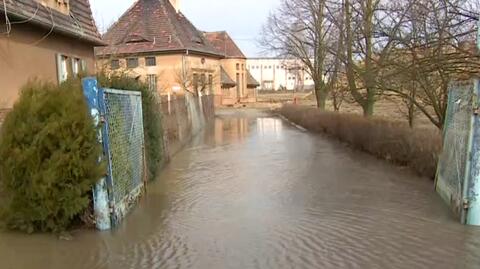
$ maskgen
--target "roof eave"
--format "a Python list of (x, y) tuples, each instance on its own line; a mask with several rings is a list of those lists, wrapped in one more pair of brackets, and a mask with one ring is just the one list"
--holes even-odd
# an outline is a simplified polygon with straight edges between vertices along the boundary
[(117, 53), (113, 52), (101, 53), (96, 54), (96, 56), (101, 58), (108, 57), (114, 55), (121, 55), (144, 54), (158, 53), (159, 54), (190, 54), (204, 56), (215, 57), (213, 58), (223, 59), (224, 55), (219, 54), (211, 52), (207, 52), (199, 50), (193, 49), (159, 49), (155, 50), (152, 50), (127, 53)]
[[(103, 45), (107, 45), (104, 41), (99, 38), (94, 38), (89, 36), (69, 29), (62, 26), (53, 26), (53, 32), (55, 32), (70, 36), (79, 38), (82, 40), (92, 44), (93, 45), (97, 45), (101, 46)], [(38, 19), (33, 19), (28, 22), (47, 29), (51, 29), (52, 27), (51, 23)], [(14, 11), (8, 11), (8, 15), (10, 15), (18, 19), (22, 19), (23, 20), (28, 19), (32, 19), (31, 18), (22, 14), (18, 13)], [(0, 11), (5, 11), (2, 9), (0, 9)]]

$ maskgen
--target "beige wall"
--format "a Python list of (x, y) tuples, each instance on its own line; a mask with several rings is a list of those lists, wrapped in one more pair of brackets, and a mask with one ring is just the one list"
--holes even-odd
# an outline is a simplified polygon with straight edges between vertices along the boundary
[[(202, 74), (212, 74), (213, 78), (213, 90), (215, 95), (221, 94), (220, 81), (220, 59), (203, 56), (189, 55), (180, 54), (164, 55), (159, 54), (155, 55), (136, 55), (120, 57), (114, 57), (107, 59), (98, 59), (97, 66), (109, 72), (112, 58), (120, 60), (120, 67), (119, 71), (129, 73), (133, 76), (140, 76), (141, 81), (145, 81), (148, 75), (157, 75), (157, 91), (161, 94), (173, 93), (176, 90), (182, 88), (182, 73), (184, 70), (190, 80), (193, 73)], [(127, 68), (127, 58), (138, 58), (139, 66), (135, 68)], [(146, 57), (156, 57), (156, 66), (146, 66)], [(182, 94), (182, 89), (177, 93)], [(205, 61), (202, 63), (202, 58)]]
[[(221, 62), (222, 66), (231, 79), (238, 83), (239, 90), (236, 85), (234, 88), (224, 90), (225, 95), (224, 96), (224, 100), (229, 98), (238, 100), (240, 98), (244, 98), (248, 95), (247, 86), (246, 60), (247, 59), (222, 59)], [(237, 82), (237, 75), (238, 73), (239, 82)], [(230, 103), (230, 100), (226, 101), (226, 102)], [(239, 68), (237, 70), (237, 63)], [(240, 95), (238, 97), (237, 91)]]
[(0, 108), (7, 108), (12, 107), (18, 96), (21, 87), (30, 79), (36, 77), (54, 82), (58, 82), (56, 60), (56, 55), (60, 53), (69, 56), (73, 56), (85, 60), (87, 65), (87, 72), (95, 72), (95, 66), (93, 45), (86, 44), (75, 38), (69, 38), (53, 33), (49, 35), (46, 39), (41, 39), (47, 34), (48, 30), (37, 28), (28, 24), (14, 25), (9, 36), (5, 35), (0, 35)]

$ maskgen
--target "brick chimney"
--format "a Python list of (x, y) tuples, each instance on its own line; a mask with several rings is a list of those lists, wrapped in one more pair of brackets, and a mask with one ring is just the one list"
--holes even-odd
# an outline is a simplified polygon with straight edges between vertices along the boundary
[(169, 0), (170, 2), (177, 12), (177, 14), (180, 10), (180, 4), (181, 0)]

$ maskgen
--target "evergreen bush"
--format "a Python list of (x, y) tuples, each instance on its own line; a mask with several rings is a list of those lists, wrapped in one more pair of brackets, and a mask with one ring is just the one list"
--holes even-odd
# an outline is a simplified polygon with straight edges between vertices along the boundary
[(142, 102), (145, 139), (147, 165), (148, 169), (148, 179), (153, 180), (156, 176), (158, 172), (165, 160), (164, 155), (164, 139), (162, 125), (162, 121), (159, 101), (156, 92), (150, 90), (148, 85), (132, 77), (125, 73), (118, 72), (108, 75), (104, 73), (98, 74), (98, 80), (101, 87), (121, 90), (140, 91), (142, 95)]
[(20, 97), (13, 109), (7, 116), (0, 132), (0, 188), (4, 193), (2, 204), (2, 221), (6, 227), (31, 233), (35, 231), (46, 232), (62, 232), (69, 228), (75, 219), (86, 210), (91, 201), (91, 190), (94, 183), (105, 174), (105, 169), (97, 162), (102, 150), (97, 140), (97, 135), (84, 98), (79, 80), (70, 80), (59, 86), (49, 83), (35, 80), (30, 82), (22, 89)]

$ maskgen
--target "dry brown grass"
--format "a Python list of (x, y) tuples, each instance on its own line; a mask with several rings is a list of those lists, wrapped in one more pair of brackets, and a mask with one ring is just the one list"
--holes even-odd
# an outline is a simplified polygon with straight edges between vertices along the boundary
[(315, 108), (305, 106), (285, 105), (278, 111), (284, 116), (293, 122), (315, 132), (324, 133), (336, 138), (347, 143), (355, 149), (361, 150), (396, 164), (409, 167), (419, 175), (429, 177), (433, 179), (435, 176), (438, 156), (442, 146), (442, 139), (439, 131), (431, 128), (424, 128), (410, 129), (406, 123), (375, 118), (369, 119), (359, 115), (330, 112), (321, 111)]

